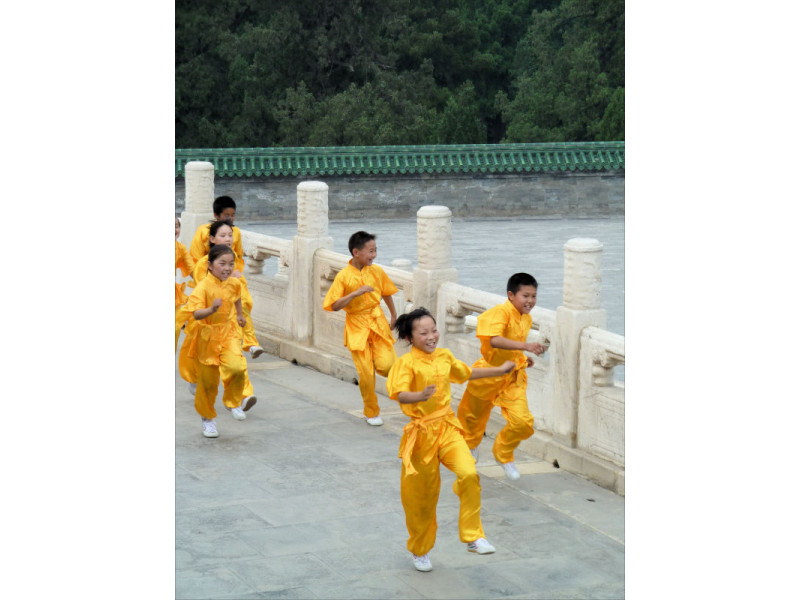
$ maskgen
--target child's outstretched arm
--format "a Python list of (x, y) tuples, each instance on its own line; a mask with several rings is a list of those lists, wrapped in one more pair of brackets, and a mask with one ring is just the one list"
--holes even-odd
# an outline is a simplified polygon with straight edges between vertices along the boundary
[(349, 304), (352, 300), (361, 295), (374, 291), (373, 287), (365, 285), (337, 300), (331, 305), (331, 310), (336, 311), (340, 310)]
[(395, 306), (394, 305), (392, 296), (382, 296), (382, 298), (386, 304), (389, 309), (391, 317), (390, 325), (390, 329), (394, 328), (395, 323), (397, 318)]
[(237, 317), (237, 321), (240, 326), (243, 327), (246, 325), (246, 319), (243, 313), (242, 302), (241, 298), (238, 298), (234, 304), (236, 309)]
[(202, 309), (198, 309), (193, 312), (193, 316), (195, 320), (201, 320), (206, 318), (218, 310), (222, 304), (222, 298), (217, 298), (213, 300), (211, 307), (206, 308)]
[(424, 390), (417, 392), (404, 391), (399, 393), (397, 397), (399, 402), (405, 404), (416, 403), (428, 400), (435, 392), (435, 385), (427, 385)]
[(535, 342), (530, 342), (532, 343), (515, 341), (501, 336), (494, 336), (490, 338), (490, 343), (493, 348), (508, 350), (519, 350), (531, 352), (538, 356), (545, 352), (546, 350), (545, 346)]
[(503, 364), (497, 367), (473, 368), (469, 380), (490, 377), (495, 377), (507, 374), (514, 369), (516, 365), (513, 361), (505, 361)]

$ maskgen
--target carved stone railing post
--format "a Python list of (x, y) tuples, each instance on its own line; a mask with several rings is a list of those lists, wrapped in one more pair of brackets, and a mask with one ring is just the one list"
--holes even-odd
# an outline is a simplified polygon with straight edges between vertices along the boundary
[(310, 343), (313, 330), (314, 292), (316, 286), (312, 285), (314, 253), (320, 248), (331, 249), (334, 241), (328, 235), (328, 185), (323, 182), (313, 181), (304, 181), (297, 186), (297, 235), (293, 240), (290, 276), (291, 320), (291, 330), (294, 341), (306, 344)]
[(437, 314), (436, 297), (438, 288), (443, 282), (457, 282), (457, 270), (451, 267), (451, 210), (444, 206), (422, 206), (417, 213), (417, 243), (418, 265), (414, 270), (413, 297), (413, 306), (426, 308), (433, 314)]
[(550, 350), (555, 350), (553, 357), (553, 366), (555, 370), (553, 416), (553, 434), (557, 441), (571, 447), (576, 447), (579, 392), (579, 356), (581, 331), (586, 327), (593, 326), (605, 329), (606, 323), (606, 311), (601, 309), (602, 257), (602, 245), (598, 240), (583, 238), (573, 238), (564, 245), (564, 263), (563, 306), (559, 306), (556, 311), (555, 341)]
[(198, 227), (213, 218), (214, 184), (214, 166), (211, 162), (197, 161), (190, 161), (185, 164), (185, 195), (184, 210), (181, 214), (181, 233), (178, 240), (188, 248)]

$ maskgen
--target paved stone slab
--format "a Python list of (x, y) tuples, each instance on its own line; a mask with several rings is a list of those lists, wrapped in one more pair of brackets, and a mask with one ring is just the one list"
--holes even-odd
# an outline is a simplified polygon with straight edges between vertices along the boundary
[(234, 421), (217, 400), (219, 439), (204, 439), (188, 388), (176, 373), (176, 532), (176, 599), (239, 598), (624, 598), (624, 498), (520, 452), (515, 458), (522, 477), (518, 482), (507, 481), (491, 456), (491, 439), (481, 444), (482, 517), (487, 536), (499, 551), (484, 556), (468, 553), (458, 537), (458, 498), (452, 493), (453, 474), (444, 468), (437, 516), (439, 530), (431, 558), (435, 569), (428, 574), (415, 571), (406, 548), (407, 532), (399, 494), (400, 462), (397, 453), (401, 431), (408, 421), (395, 402), (380, 396), (384, 427), (369, 427), (363, 420), (358, 387), (266, 354), (255, 360), (248, 358), (249, 372), (259, 400), (244, 422)]

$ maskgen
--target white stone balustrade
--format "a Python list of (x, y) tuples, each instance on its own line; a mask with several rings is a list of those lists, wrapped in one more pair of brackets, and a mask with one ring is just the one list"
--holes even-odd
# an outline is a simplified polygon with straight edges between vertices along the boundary
[[(549, 349), (541, 358), (531, 354), (535, 364), (528, 370), (528, 401), (534, 417), (536, 434), (520, 446), (522, 450), (559, 464), (561, 468), (586, 476), (603, 486), (624, 494), (624, 385), (613, 380), (613, 368), (625, 362), (624, 337), (605, 331), (605, 312), (600, 306), (602, 243), (578, 237), (564, 244), (564, 303), (554, 311), (537, 306), (532, 312), (533, 326), (528, 341), (545, 344)], [(343, 346), (344, 312), (323, 311), (322, 301), (336, 274), (351, 259), (347, 254), (333, 251), (327, 227), (327, 184), (305, 181), (298, 186), (298, 234), (291, 241), (242, 230), (249, 288), (254, 299), (253, 320), (259, 341), (269, 352), (344, 380), (355, 381), (356, 373), (348, 350)], [(470, 364), (480, 357), (480, 344), (474, 334), (476, 315), (507, 299), (504, 295), (493, 294), (457, 284), (457, 273), (451, 264), (451, 212), (446, 206), (424, 206), (417, 212), (419, 265), (412, 269), (406, 260), (391, 267), (381, 265), (400, 291), (393, 298), (398, 315), (424, 305), (439, 322), (440, 346), (449, 348), (459, 358)], [(197, 169), (197, 176), (206, 191), (203, 201), (187, 198), (187, 213), (199, 214), (199, 206), (211, 206), (214, 185), (208, 186), (207, 170)], [(278, 274), (271, 276), (262, 273), (265, 259), (279, 259)], [(453, 385), (454, 410), (465, 387)], [(362, 399), (354, 386), (353, 408), (360, 411)], [(397, 341), (397, 354), (408, 352), (407, 342)], [(385, 378), (376, 377), (377, 390), (385, 389)], [(187, 164), (187, 197), (193, 179)], [(189, 237), (195, 231), (185, 226)]]

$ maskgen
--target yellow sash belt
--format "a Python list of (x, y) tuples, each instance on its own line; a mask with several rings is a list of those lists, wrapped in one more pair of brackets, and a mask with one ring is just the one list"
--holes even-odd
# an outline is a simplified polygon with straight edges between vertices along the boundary
[[(418, 432), (434, 422), (445, 418), (452, 414), (452, 408), (448, 405), (440, 409), (423, 417), (413, 418), (404, 428), (404, 437), (405, 441), (400, 450), (400, 455), (402, 458), (406, 474), (411, 475), (417, 474), (417, 470), (413, 466), (411, 460), (411, 456), (416, 443)], [(437, 450), (435, 446), (431, 445), (425, 455), (421, 457), (422, 464), (428, 464)]]

